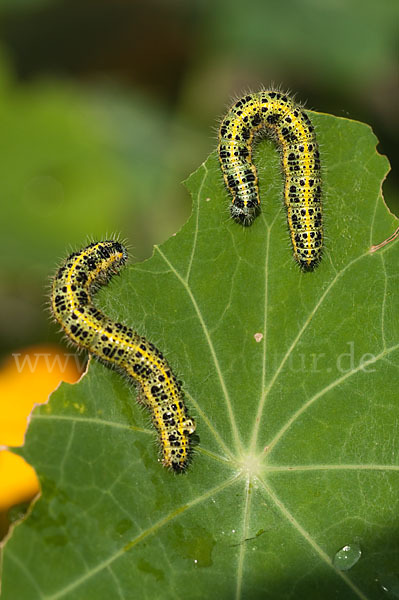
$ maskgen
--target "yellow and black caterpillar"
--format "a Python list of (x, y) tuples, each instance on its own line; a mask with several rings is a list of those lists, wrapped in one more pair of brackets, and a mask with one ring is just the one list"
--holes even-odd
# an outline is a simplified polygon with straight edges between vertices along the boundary
[(91, 295), (97, 286), (107, 282), (127, 260), (127, 251), (119, 241), (111, 240), (91, 244), (82, 250), (70, 255), (58, 270), (53, 280), (51, 296), (51, 306), (54, 316), (70, 340), (80, 347), (85, 349), (108, 365), (116, 368), (131, 380), (139, 385), (140, 391), (139, 399), (150, 411), (153, 423), (159, 435), (163, 465), (177, 472), (183, 472), (187, 466), (190, 455), (190, 436), (195, 430), (195, 423), (187, 414), (180, 385), (167, 362), (159, 350), (151, 343), (130, 328), (107, 317), (93, 305)]
[(234, 220), (244, 225), (250, 225), (260, 210), (260, 203), (257, 172), (252, 160), (252, 150), (254, 135), (264, 127), (276, 141), (281, 150), (283, 171), (285, 179), (284, 196), (289, 230), (295, 258), (304, 271), (314, 270), (321, 258), (323, 239), (321, 191), (320, 157), (313, 125), (303, 108), (286, 94), (272, 90), (249, 94), (235, 102), (220, 125), (218, 151), (221, 167), (226, 185), (232, 196), (231, 215)]

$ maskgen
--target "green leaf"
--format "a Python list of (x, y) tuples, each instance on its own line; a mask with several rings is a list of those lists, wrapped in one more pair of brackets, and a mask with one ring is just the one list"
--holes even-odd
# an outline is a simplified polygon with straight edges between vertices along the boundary
[(281, 200), (282, 184), (278, 154), (270, 141), (260, 143), (255, 160), (261, 175), (262, 215), (246, 230), (232, 222), (215, 153), (187, 181), (194, 200), (193, 214), (182, 230), (155, 251), (150, 260), (128, 268), (99, 293), (96, 302), (108, 314), (135, 327), (162, 350), (184, 384), (190, 414), (195, 417), (200, 441), (188, 472), (178, 477), (160, 466), (148, 415), (135, 403), (135, 394), (120, 376), (94, 361), (78, 385), (63, 385), (52, 395), (50, 403), (34, 411), (23, 454), (40, 475), (42, 493), (28, 516), (14, 531), (4, 550), (3, 600), (145, 598), (378, 599), (384, 588), (394, 589), (399, 575), (398, 520), (399, 477), (397, 432), (399, 427), (398, 384), (398, 240), (394, 240), (373, 253), (370, 248), (388, 238), (398, 225), (382, 201), (381, 184), (388, 170), (387, 160), (375, 151), (376, 139), (368, 126), (351, 121), (313, 113), (322, 150), (326, 236), (324, 260), (314, 273), (302, 274), (293, 261)]

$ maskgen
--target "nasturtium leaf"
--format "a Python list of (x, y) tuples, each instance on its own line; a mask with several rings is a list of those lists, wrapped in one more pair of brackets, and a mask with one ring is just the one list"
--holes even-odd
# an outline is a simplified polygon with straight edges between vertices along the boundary
[[(118, 374), (93, 361), (78, 385), (63, 384), (32, 416), (22, 454), (37, 470), (43, 491), (24, 520), (15, 527), (3, 550), (3, 600), (76, 600), (120, 598), (320, 599), (377, 599), (394, 588), (399, 578), (399, 443), (398, 359), (399, 355), (398, 239), (370, 251), (393, 233), (399, 223), (382, 202), (381, 186), (388, 169), (387, 160), (376, 152), (376, 139), (367, 125), (326, 115), (312, 114), (321, 148), (326, 239), (323, 260), (315, 272), (303, 274), (293, 261), (282, 201), (282, 180), (278, 153), (271, 141), (260, 142), (255, 158), (260, 174), (262, 213), (251, 228), (243, 229), (229, 219), (228, 202), (215, 152), (186, 182), (193, 198), (193, 214), (180, 232), (156, 249), (150, 260), (128, 267), (97, 294), (96, 303), (109, 315), (136, 328), (160, 348), (183, 383), (190, 414), (196, 419), (198, 440), (190, 468), (180, 477), (164, 469), (157, 460), (156, 438), (146, 413), (135, 402), (135, 392)], [(335, 555), (348, 546), (358, 554), (342, 567)]]

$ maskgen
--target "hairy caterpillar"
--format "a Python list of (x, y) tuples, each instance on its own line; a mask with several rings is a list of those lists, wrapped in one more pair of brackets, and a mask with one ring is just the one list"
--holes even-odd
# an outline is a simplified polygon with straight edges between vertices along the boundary
[(111, 240), (91, 244), (82, 250), (70, 255), (58, 270), (53, 280), (51, 296), (51, 306), (54, 316), (70, 340), (80, 347), (85, 349), (108, 365), (116, 368), (140, 386), (139, 400), (150, 410), (153, 423), (159, 435), (164, 465), (178, 472), (184, 471), (188, 463), (190, 452), (190, 436), (195, 430), (195, 423), (187, 414), (180, 385), (160, 351), (151, 343), (128, 327), (110, 319), (94, 306), (91, 299), (91, 294), (97, 286), (107, 282), (127, 260), (127, 251), (119, 241)]
[(287, 95), (277, 91), (267, 90), (247, 95), (236, 102), (227, 113), (220, 126), (218, 151), (221, 167), (226, 185), (232, 195), (231, 216), (237, 222), (247, 226), (251, 224), (260, 211), (260, 203), (257, 172), (252, 160), (252, 147), (254, 136), (261, 128), (265, 128), (276, 141), (281, 150), (282, 158), (282, 167), (285, 179), (284, 192), (284, 200), (287, 211), (287, 220), (295, 258), (304, 271), (314, 270), (321, 258), (323, 235), (321, 205), (321, 182), (319, 153), (314, 130), (311, 121), (300, 105)]

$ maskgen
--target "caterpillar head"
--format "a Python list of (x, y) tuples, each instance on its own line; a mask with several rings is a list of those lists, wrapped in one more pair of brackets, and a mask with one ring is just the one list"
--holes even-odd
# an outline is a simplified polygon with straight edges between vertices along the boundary
[(245, 202), (241, 200), (235, 199), (234, 203), (230, 204), (230, 209), (231, 217), (238, 223), (244, 226), (250, 226), (254, 220), (260, 212), (259, 204), (252, 201)]

